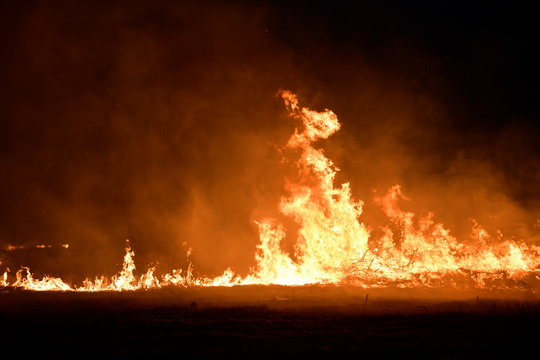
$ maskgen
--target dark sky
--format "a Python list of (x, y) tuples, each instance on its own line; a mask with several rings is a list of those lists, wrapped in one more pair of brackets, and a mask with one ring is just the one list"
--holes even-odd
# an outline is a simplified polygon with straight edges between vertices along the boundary
[[(165, 268), (185, 265), (185, 242), (194, 249), (193, 260), (204, 273), (221, 272), (226, 265), (245, 271), (251, 266), (258, 233), (252, 221), (263, 216), (276, 216), (276, 205), (282, 192), (284, 170), (275, 146), (283, 145), (296, 124), (287, 118), (275, 94), (280, 88), (294, 90), (308, 107), (334, 110), (343, 124), (343, 130), (323, 146), (341, 169), (339, 181), (351, 181), (355, 196), (368, 202), (372, 192), (400, 182), (416, 201), (418, 211), (433, 210), (458, 230), (471, 217), (497, 220), (495, 225), (511, 229), (536, 220), (540, 204), (539, 81), (535, 12), (529, 7), (494, 1), (484, 6), (458, 2), (407, 1), (401, 2), (368, 1), (353, 5), (348, 2), (197, 2), (193, 4), (171, 1), (3, 1), (0, 13), (0, 246), (53, 244), (52, 250), (0, 252), (0, 261), (9, 265), (28, 264), (44, 271), (77, 274), (113, 273), (121, 258), (125, 239), (130, 239), (142, 266), (157, 261)], [(65, 242), (71, 245), (70, 249), (53, 250)]]

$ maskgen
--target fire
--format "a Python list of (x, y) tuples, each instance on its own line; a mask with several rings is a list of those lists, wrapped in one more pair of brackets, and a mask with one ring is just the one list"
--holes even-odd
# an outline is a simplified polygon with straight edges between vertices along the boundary
[(9, 269), (7, 269), (4, 273), (0, 279), (0, 287), (5, 287), (9, 286), (8, 277)]
[(468, 241), (458, 241), (443, 224), (436, 222), (432, 213), (422, 216), (399, 209), (398, 200), (407, 200), (399, 185), (392, 186), (385, 195), (375, 199), (392, 226), (377, 228), (382, 235), (377, 236), (362, 222), (363, 202), (353, 198), (349, 183), (335, 185), (335, 178), (339, 170), (320, 148), (315, 146), (318, 141), (326, 139), (339, 130), (341, 126), (336, 115), (330, 109), (319, 112), (300, 106), (297, 97), (289, 91), (279, 92), (291, 117), (301, 122), (302, 127), (294, 132), (285, 147), (298, 156), (295, 162), (297, 173), (294, 177), (286, 180), (285, 194), (279, 202), (278, 210), (299, 225), (293, 255), (283, 251), (281, 244), (286, 235), (286, 228), (276, 220), (269, 218), (258, 220), (259, 240), (255, 256), (256, 264), (247, 276), (241, 277), (229, 268), (220, 277), (194, 277), (191, 263), (185, 271), (177, 269), (159, 277), (155, 275), (155, 268), (151, 267), (141, 276), (135, 276), (134, 252), (127, 246), (121, 271), (110, 279), (103, 276), (85, 280), (80, 287), (71, 285), (60, 279), (46, 276), (35, 280), (27, 267), (16, 272), (16, 281), (9, 283), (7, 270), (0, 280), (0, 286), (18, 287), (30, 290), (84, 291), (131, 291), (173, 286), (227, 286), (257, 284), (301, 285), (310, 284), (351, 284), (361, 286), (438, 287), (443, 286), (460, 287), (501, 288), (515, 286), (521, 280), (533, 278), (539, 281), (540, 247), (505, 238), (499, 232), (494, 238), (474, 220)]
[[(494, 239), (474, 220), (471, 232), (471, 242), (460, 242), (441, 224), (434, 221), (434, 215), (430, 213), (423, 217), (417, 217), (414, 213), (402, 211), (397, 204), (397, 200), (403, 197), (400, 187), (396, 185), (390, 189), (385, 196), (376, 200), (390, 220), (401, 230), (400, 243), (396, 244), (395, 235), (390, 228), (385, 228), (383, 237), (379, 240), (378, 247), (372, 254), (377, 255), (378, 259), (386, 259), (380, 267), (385, 276), (392, 278), (405, 277), (410, 279), (420, 276), (435, 278), (457, 276), (474, 273), (479, 277), (487, 279), (498, 279), (505, 277), (517, 280), (537, 271), (539, 263), (539, 248), (510, 240)], [(402, 269), (406, 269), (405, 274)]]
[[(31, 273), (29, 268), (25, 267), (16, 272), (16, 281), (11, 285), (14, 287), (19, 287), (28, 290), (34, 290), (43, 291), (52, 290), (63, 291), (72, 290), (72, 288), (61, 279), (47, 276), (45, 276), (41, 279), (34, 279)], [(24, 272), (27, 276), (22, 276)]]
[[(9, 244), (2, 250), (7, 251), (12, 251), (28, 249), (34, 248), (37, 249), (42, 249), (53, 248), (53, 245), (47, 244), (40, 244), (29, 246), (31, 245), (15, 245)], [(62, 244), (61, 247), (65, 248), (69, 248), (69, 244)]]
[(118, 274), (113, 276), (110, 281), (104, 277), (97, 278), (93, 280), (86, 279), (81, 287), (75, 290), (82, 291), (120, 291), (146, 289), (159, 285), (159, 282), (156, 283), (153, 276), (154, 268), (149, 268), (147, 273), (138, 278), (134, 275), (135, 265), (133, 257), (134, 257), (134, 253), (129, 246), (127, 246), (122, 269)]
[(274, 224), (273, 219), (259, 222), (260, 242), (256, 271), (248, 278), (251, 282), (290, 285), (299, 285), (311, 283), (337, 283), (345, 278), (354, 260), (359, 258), (366, 249), (369, 234), (365, 227), (358, 219), (362, 212), (362, 203), (353, 201), (348, 182), (335, 189), (333, 181), (338, 170), (321, 150), (313, 147), (313, 143), (320, 139), (325, 139), (340, 129), (340, 124), (335, 114), (329, 110), (319, 113), (306, 108), (299, 108), (296, 96), (287, 91), (280, 93), (291, 112), (291, 116), (302, 121), (303, 131), (296, 130), (286, 146), (301, 151), (298, 167), (298, 181), (289, 181), (286, 186), (287, 196), (282, 198), (279, 205), (280, 211), (300, 225), (295, 251), (296, 261), (280, 250), (280, 241), (286, 236), (283, 226)]

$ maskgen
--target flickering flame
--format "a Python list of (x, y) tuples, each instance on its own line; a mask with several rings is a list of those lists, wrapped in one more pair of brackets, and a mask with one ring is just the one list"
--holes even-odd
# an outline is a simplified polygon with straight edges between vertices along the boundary
[(7, 269), (4, 273), (0, 279), (0, 287), (5, 287), (9, 286), (8, 277), (9, 269)]
[[(229, 268), (220, 276), (212, 278), (194, 276), (191, 262), (186, 271), (178, 269), (158, 277), (154, 275), (156, 269), (151, 266), (143, 276), (135, 276), (134, 252), (127, 246), (121, 272), (109, 279), (103, 276), (85, 280), (81, 287), (73, 286), (60, 279), (46, 276), (35, 280), (27, 267), (16, 272), (16, 280), (10, 284), (7, 270), (0, 280), (0, 286), (18, 287), (29, 290), (88, 291), (127, 291), (158, 288), (168, 286), (225, 286), (259, 284), (301, 285), (310, 284), (353, 284), (361, 286), (444, 286), (461, 287), (460, 283), (481, 288), (496, 288), (507, 287), (532, 275), (537, 281), (540, 262), (540, 247), (505, 238), (500, 232), (494, 238), (474, 220), (469, 241), (458, 241), (443, 224), (436, 222), (433, 213), (422, 216), (399, 209), (398, 200), (407, 200), (399, 185), (392, 186), (385, 195), (375, 199), (392, 225), (377, 229), (383, 236), (374, 236), (361, 221), (363, 202), (353, 199), (349, 183), (335, 185), (335, 177), (339, 169), (325, 155), (323, 150), (315, 147), (317, 141), (326, 139), (341, 128), (336, 114), (329, 110), (319, 112), (300, 106), (297, 97), (289, 91), (281, 91), (280, 95), (293, 118), (302, 122), (301, 130), (297, 128), (285, 146), (300, 154), (296, 161), (297, 175), (286, 181), (285, 194), (279, 202), (279, 211), (297, 223), (299, 228), (293, 255), (282, 250), (281, 243), (287, 233), (285, 227), (276, 220), (268, 218), (258, 220), (259, 242), (255, 256), (256, 264), (247, 276), (241, 277)], [(193, 251), (189, 247), (187, 257)]]
[(280, 242), (285, 236), (285, 228), (273, 220), (266, 219), (259, 222), (260, 243), (258, 249), (256, 270), (246, 280), (247, 282), (289, 285), (299, 285), (311, 283), (337, 283), (347, 277), (348, 271), (354, 260), (359, 258), (367, 248), (369, 234), (365, 227), (358, 219), (362, 211), (362, 203), (353, 201), (348, 183), (334, 188), (334, 178), (338, 170), (322, 151), (313, 147), (313, 143), (320, 139), (326, 139), (341, 128), (337, 117), (332, 111), (316, 112), (306, 108), (299, 107), (296, 95), (284, 90), (281, 95), (291, 112), (291, 116), (302, 121), (303, 129), (295, 131), (286, 146), (301, 151), (298, 167), (298, 179), (288, 181), (286, 187), (288, 195), (282, 198), (279, 205), (280, 211), (300, 225), (295, 250), (295, 261), (280, 249)]

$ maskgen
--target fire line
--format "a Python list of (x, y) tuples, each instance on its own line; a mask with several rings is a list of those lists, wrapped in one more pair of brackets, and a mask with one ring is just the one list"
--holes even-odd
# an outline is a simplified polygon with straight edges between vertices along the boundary
[(421, 216), (399, 209), (398, 200), (405, 198), (399, 185), (392, 186), (385, 195), (375, 200), (392, 225), (378, 229), (382, 235), (375, 236), (361, 220), (364, 202), (353, 199), (349, 183), (335, 185), (335, 177), (339, 170), (323, 151), (315, 146), (318, 141), (326, 139), (341, 129), (341, 125), (336, 115), (330, 109), (319, 112), (300, 106), (296, 95), (288, 91), (280, 91), (279, 95), (283, 100), (291, 118), (301, 122), (301, 127), (296, 129), (285, 146), (300, 156), (295, 160), (297, 175), (286, 182), (285, 195), (279, 200), (278, 209), (283, 215), (292, 219), (299, 227), (292, 256), (282, 250), (281, 243), (286, 234), (286, 228), (275, 219), (267, 218), (258, 220), (259, 242), (255, 256), (256, 264), (247, 276), (240, 276), (229, 268), (219, 277), (195, 277), (191, 263), (186, 270), (174, 270), (159, 277), (155, 275), (155, 268), (151, 267), (141, 276), (135, 276), (134, 252), (127, 246), (121, 271), (110, 278), (103, 276), (85, 280), (80, 286), (69, 284), (60, 278), (45, 276), (37, 280), (27, 267), (16, 272), (14, 281), (10, 281), (9, 269), (0, 278), (0, 286), (40, 291), (130, 291), (175, 286), (285, 285), (298, 286), (309, 284), (345, 284), (366, 287), (469, 287), (489, 289), (513, 288), (525, 285), (536, 290), (539, 279), (540, 247), (505, 238), (500, 235), (493, 237), (475, 221), (471, 230), (471, 242), (458, 241), (444, 225), (435, 221), (434, 215)]

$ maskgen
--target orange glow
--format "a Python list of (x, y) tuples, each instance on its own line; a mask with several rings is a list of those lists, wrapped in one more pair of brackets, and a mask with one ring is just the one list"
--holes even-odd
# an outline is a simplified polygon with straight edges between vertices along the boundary
[(505, 238), (500, 232), (494, 237), (473, 220), (469, 239), (457, 240), (444, 225), (436, 221), (433, 213), (422, 216), (402, 210), (397, 203), (401, 200), (408, 200), (399, 185), (392, 186), (384, 196), (374, 199), (393, 226), (380, 227), (377, 237), (362, 221), (363, 202), (353, 199), (349, 183), (335, 185), (335, 176), (339, 170), (320, 148), (314, 147), (318, 141), (326, 139), (339, 130), (341, 126), (336, 115), (330, 110), (319, 112), (300, 106), (297, 97), (287, 90), (279, 93), (292, 117), (302, 123), (301, 129), (296, 129), (285, 146), (299, 156), (295, 161), (297, 174), (286, 181), (285, 194), (279, 202), (279, 211), (298, 225), (293, 255), (282, 250), (281, 244), (287, 229), (274, 218), (258, 219), (259, 242), (255, 256), (256, 264), (244, 278), (228, 268), (220, 277), (194, 277), (191, 263), (186, 270), (174, 270), (160, 277), (154, 276), (155, 268), (151, 267), (141, 276), (135, 276), (134, 252), (127, 246), (122, 269), (118, 274), (109, 279), (102, 276), (86, 281), (79, 287), (66, 284), (63, 280), (46, 276), (35, 280), (27, 267), (16, 272), (16, 280), (9, 284), (7, 271), (0, 281), (0, 285), (18, 287), (30, 290), (89, 291), (126, 291), (157, 288), (168, 286), (225, 286), (259, 284), (301, 285), (310, 284), (350, 284), (366, 287), (394, 286), (403, 287), (453, 287), (502, 288), (518, 286), (520, 280), (532, 278), (539, 280), (540, 247)]

